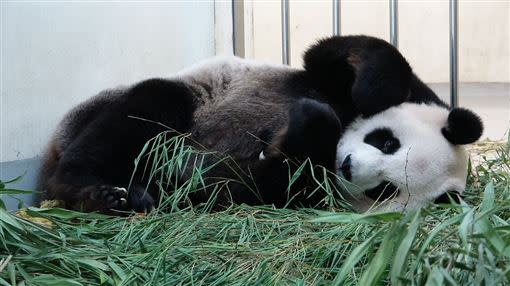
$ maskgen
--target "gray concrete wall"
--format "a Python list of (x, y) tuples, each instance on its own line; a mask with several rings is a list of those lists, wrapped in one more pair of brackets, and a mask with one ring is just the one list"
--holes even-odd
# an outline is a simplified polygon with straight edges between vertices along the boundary
[(1, 43), (0, 150), (0, 180), (6, 180), (28, 171), (19, 187), (32, 188), (34, 184), (35, 169), (38, 165), (37, 159), (57, 123), (68, 109), (103, 89), (132, 83), (150, 77), (166, 76), (197, 61), (214, 55), (214, 3), (210, 1), (184, 1), (122, 2), (79, 1), (75, 2), (53, 1), (0, 1)]
[[(37, 172), (40, 166), (40, 157), (35, 157), (35, 158), (5, 162), (0, 162), (0, 180), (7, 181), (22, 176), (22, 178), (18, 181), (8, 184), (8, 188), (12, 189), (27, 190), (34, 190), (34, 186), (37, 178)], [(0, 197), (6, 204), (7, 209), (12, 210), (16, 210), (20, 201), (25, 206), (29, 206), (34, 205), (35, 199), (35, 193), (33, 194), (25, 194), (10, 196), (0, 196)]]

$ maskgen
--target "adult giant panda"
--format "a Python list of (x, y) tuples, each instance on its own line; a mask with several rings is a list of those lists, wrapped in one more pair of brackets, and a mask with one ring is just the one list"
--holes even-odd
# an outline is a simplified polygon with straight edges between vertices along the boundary
[[(347, 187), (354, 206), (361, 211), (389, 189), (400, 191), (384, 203), (388, 208), (400, 210), (410, 207), (419, 207), (452, 190), (460, 192), (464, 189), (467, 166), (465, 154), (460, 145), (473, 142), (481, 136), (482, 124), (476, 115), (465, 109), (451, 109), (415, 76), (403, 56), (391, 45), (380, 39), (364, 36), (348, 36), (321, 39), (304, 54), (304, 70), (277, 65), (262, 64), (234, 57), (213, 59), (181, 72), (171, 78), (146, 80), (129, 87), (104, 91), (72, 109), (60, 123), (45, 152), (39, 183), (43, 199), (63, 200), (68, 208), (89, 211), (109, 212), (113, 209), (143, 211), (155, 206), (159, 195), (157, 186), (145, 188), (147, 182), (140, 175), (131, 180), (134, 159), (148, 140), (169, 127), (176, 134), (188, 133), (197, 146), (231, 157), (236, 163), (237, 171), (220, 164), (206, 173), (209, 179), (249, 175), (249, 183), (230, 182), (218, 195), (216, 205), (223, 206), (234, 203), (287, 205), (289, 196), (293, 198), (293, 205), (318, 206), (324, 195), (318, 192), (311, 194), (307, 179), (299, 179), (289, 188), (289, 172), (297, 170), (286, 159), (301, 161), (308, 159), (351, 182), (359, 188)], [(190, 201), (197, 203), (206, 201), (212, 191), (207, 189), (190, 194)], [(212, 156), (205, 160), (210, 164), (215, 164), (217, 157)]]

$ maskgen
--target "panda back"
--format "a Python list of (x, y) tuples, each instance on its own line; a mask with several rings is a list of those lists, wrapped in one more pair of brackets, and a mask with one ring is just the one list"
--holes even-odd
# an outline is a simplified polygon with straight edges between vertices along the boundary
[(207, 148), (231, 155), (238, 160), (241, 165), (243, 161), (250, 162), (257, 158), (270, 139), (287, 125), (290, 107), (295, 102), (304, 95), (295, 90), (290, 83), (299, 71), (285, 66), (260, 63), (235, 57), (218, 57), (186, 70), (178, 74), (178, 78), (191, 87), (196, 93), (197, 107), (193, 115), (193, 121), (192, 136)]
[(102, 112), (103, 112), (105, 107), (114, 105), (121, 101), (121, 96), (125, 93), (125, 88), (116, 88), (118, 89), (105, 90), (83, 102), (76, 106), (66, 113), (58, 125), (53, 136), (53, 140), (59, 152), (63, 152), (67, 147), (79, 134), (88, 124)]

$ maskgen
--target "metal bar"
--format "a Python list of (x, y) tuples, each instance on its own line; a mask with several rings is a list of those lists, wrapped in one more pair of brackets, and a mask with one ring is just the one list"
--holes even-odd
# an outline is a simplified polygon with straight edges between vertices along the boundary
[(282, 60), (283, 64), (288, 65), (289, 65), (290, 61), (290, 42), (289, 19), (289, 0), (281, 0), (281, 14), (282, 28), (281, 26), (282, 32)]
[(340, 27), (341, 25), (341, 18), (340, 20), (341, 14), (341, 9), (340, 0), (333, 0), (333, 6), (332, 10), (333, 16), (332, 15), (333, 21), (333, 35), (338, 36), (340, 35), (341, 31)]
[(459, 106), (458, 105), (458, 32), (458, 0), (450, 0), (449, 5), (450, 41), (450, 104), (452, 108)]
[(235, 1), (237, 0), (231, 0), (232, 18), (232, 45), (233, 51), (232, 51), (234, 55), (238, 55), (236, 53), (237, 48), (236, 45), (236, 34), (237, 30), (236, 23), (236, 8)]
[(390, 42), (393, 46), (398, 47), (398, 7), (397, 0), (390, 0)]
[(244, 15), (244, 0), (233, 0), (232, 3), (233, 27), (233, 45), (234, 55), (245, 58), (245, 38)]

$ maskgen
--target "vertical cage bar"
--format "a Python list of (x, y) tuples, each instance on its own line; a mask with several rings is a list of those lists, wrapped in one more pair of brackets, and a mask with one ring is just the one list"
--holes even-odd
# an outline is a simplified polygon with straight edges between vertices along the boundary
[(282, 36), (282, 63), (286, 65), (289, 65), (290, 61), (290, 42), (289, 19), (289, 0), (281, 0), (281, 18), (282, 24), (281, 22)]
[(245, 57), (245, 38), (244, 15), (244, 0), (232, 0), (232, 10), (233, 24), (232, 22), (233, 32), (232, 38), (233, 44), (233, 49), (234, 55), (241, 57)]
[(450, 34), (449, 32), (450, 40), (450, 55), (449, 53), (450, 61), (450, 104), (452, 108), (458, 106), (458, 0), (450, 0), (449, 2)]
[(397, 0), (390, 0), (390, 42), (393, 46), (398, 47), (398, 7)]
[(237, 15), (236, 10), (235, 0), (231, 0), (232, 18), (232, 47), (233, 51), (232, 51), (234, 55), (237, 55), (237, 51), (236, 40), (237, 42), (236, 35), (237, 31), (236, 22)]
[(340, 25), (341, 27), (341, 9), (340, 0), (333, 0), (332, 14), (333, 24), (333, 35), (335, 36), (339, 36), (341, 32)]

